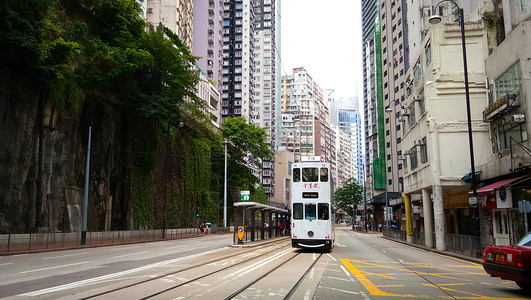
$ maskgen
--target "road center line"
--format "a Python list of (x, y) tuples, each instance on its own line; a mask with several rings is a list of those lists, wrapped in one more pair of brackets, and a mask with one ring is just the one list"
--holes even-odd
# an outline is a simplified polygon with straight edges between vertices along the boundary
[(53, 269), (65, 267), (77, 265), (84, 264), (88, 263), (88, 261), (84, 261), (86, 262), (72, 263), (74, 264), (68, 264), (56, 266), (45, 268), (31, 270), (20, 272), (20, 274), (23, 274), (28, 273), (41, 271)]
[(144, 252), (140, 252), (128, 254), (118, 256), (110, 257), (114, 259), (115, 258), (121, 258), (131, 256), (143, 254), (151, 252), (149, 251), (142, 251)]
[(52, 257), (42, 258), (43, 260), (47, 260), (61, 258), (76, 256), (84, 255), (89, 254), (91, 253), (89, 252), (83, 252), (85, 253), (81, 253), (66, 255)]

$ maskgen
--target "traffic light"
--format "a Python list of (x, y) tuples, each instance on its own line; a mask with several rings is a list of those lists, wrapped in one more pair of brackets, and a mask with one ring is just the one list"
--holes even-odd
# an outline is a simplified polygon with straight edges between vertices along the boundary
[(196, 217), (199, 217), (201, 215), (201, 211), (199, 207), (198, 206), (196, 213)]

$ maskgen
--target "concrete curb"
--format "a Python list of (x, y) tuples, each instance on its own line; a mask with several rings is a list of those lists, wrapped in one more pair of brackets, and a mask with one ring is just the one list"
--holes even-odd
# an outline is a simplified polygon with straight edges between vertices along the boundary
[(275, 237), (262, 240), (260, 240), (249, 242), (242, 244), (230, 244), (229, 247), (238, 248), (246, 248), (255, 247), (272, 243), (284, 240), (290, 239), (290, 236), (278, 236), (280, 237)]

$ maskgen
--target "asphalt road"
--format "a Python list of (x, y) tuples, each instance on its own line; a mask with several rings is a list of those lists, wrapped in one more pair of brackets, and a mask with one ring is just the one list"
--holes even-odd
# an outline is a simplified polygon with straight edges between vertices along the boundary
[(384, 239), (380, 235), (353, 232), (347, 227), (336, 227), (336, 247), (330, 252), (299, 251), (290, 247), (289, 239), (281, 239), (276, 242), (249, 248), (228, 247), (232, 242), (232, 235), (214, 235), (187, 239), (139, 244), (36, 253), (0, 257), (0, 298), (15, 299), (243, 299), (399, 299), (407, 298), (428, 299), (531, 299), (530, 295), (525, 294), (512, 282), (489, 277), (483, 270), (481, 264), (443, 255)]

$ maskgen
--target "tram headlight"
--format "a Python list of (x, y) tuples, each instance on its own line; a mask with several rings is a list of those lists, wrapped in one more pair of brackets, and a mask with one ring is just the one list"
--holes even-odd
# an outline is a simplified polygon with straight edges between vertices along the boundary
[(314, 232), (312, 231), (308, 231), (308, 235), (309, 237), (313, 237), (314, 236)]

